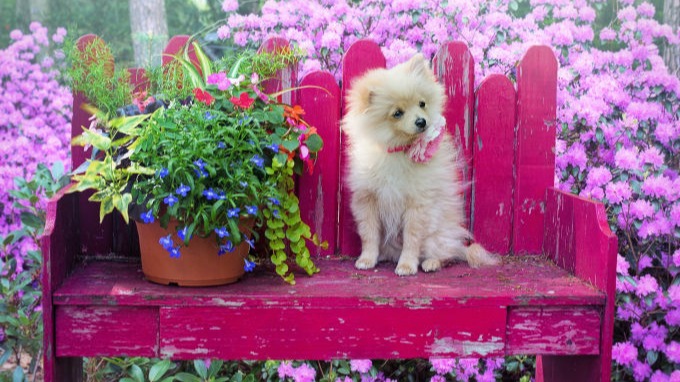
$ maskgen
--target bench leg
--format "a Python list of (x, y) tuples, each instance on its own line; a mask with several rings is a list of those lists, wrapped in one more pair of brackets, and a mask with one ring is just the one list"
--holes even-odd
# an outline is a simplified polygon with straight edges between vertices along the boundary
[(58, 358), (54, 357), (49, 361), (46, 356), (44, 360), (46, 364), (44, 368), (44, 382), (83, 382), (83, 367), (82, 358), (70, 357), (60, 357)]
[(604, 365), (602, 364), (602, 356), (537, 356), (536, 377), (536, 382), (569, 382), (573, 381), (592, 382), (607, 382), (610, 380), (611, 368), (611, 361)]

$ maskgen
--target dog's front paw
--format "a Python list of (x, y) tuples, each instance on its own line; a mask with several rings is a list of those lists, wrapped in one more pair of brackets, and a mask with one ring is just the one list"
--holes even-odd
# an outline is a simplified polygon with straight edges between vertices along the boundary
[(396, 268), (395, 273), (400, 276), (404, 276), (415, 275), (417, 272), (417, 264), (405, 263), (399, 263)]
[(437, 271), (441, 268), (441, 264), (440, 260), (436, 259), (427, 259), (422, 262), (421, 266), (423, 271), (426, 272), (432, 272)]
[(358, 269), (365, 270), (374, 268), (377, 262), (377, 260), (367, 256), (360, 256), (355, 263), (355, 267)]

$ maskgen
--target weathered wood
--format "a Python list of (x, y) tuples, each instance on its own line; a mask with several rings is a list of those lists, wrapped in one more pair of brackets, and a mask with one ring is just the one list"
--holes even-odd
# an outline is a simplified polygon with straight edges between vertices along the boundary
[(508, 354), (599, 354), (601, 317), (600, 307), (586, 307), (564, 306), (562, 307), (518, 307), (509, 309), (507, 328), (508, 344)]
[[(407, 310), (386, 305), (359, 309), (351, 307), (328, 309), (322, 306), (298, 309), (273, 309), (266, 307), (247, 309), (236, 307), (161, 308), (161, 356), (176, 359), (191, 359), (209, 356), (224, 359), (285, 359), (412, 358), (426, 355), (443, 357), (464, 356), (502, 356), (504, 351), (505, 310), (501, 307), (455, 308), (427, 308)], [(196, 316), (205, 317), (197, 321)]]
[[(372, 40), (365, 39), (356, 41), (345, 53), (342, 63), (342, 114), (346, 113), (346, 103), (345, 98), (352, 85), (352, 81), (372, 69), (385, 68), (386, 60), (379, 46)], [(340, 157), (340, 195), (339, 218), (338, 249), (339, 253), (351, 256), (358, 256), (361, 251), (361, 244), (350, 208), (351, 193), (345, 181), (348, 171), (347, 137), (342, 134), (342, 153)]]
[(533, 46), (527, 51), (517, 68), (517, 124), (515, 158), (516, 173), (514, 195), (513, 236), (513, 251), (517, 254), (540, 254), (542, 247), (542, 237), (545, 208), (545, 189), (554, 185), (556, 102), (557, 62), (553, 52), (548, 46)]
[(337, 217), (339, 181), (339, 164), (337, 159), (340, 154), (340, 89), (332, 75), (326, 72), (313, 72), (304, 77), (300, 84), (301, 88), (298, 95), (300, 106), (306, 111), (305, 120), (312, 126), (316, 128), (324, 143), (323, 149), (318, 155), (313, 173), (301, 176), (298, 181), (298, 194), (300, 202), (301, 218), (310, 224), (313, 231), (323, 240), (329, 242), (329, 247), (325, 250), (308, 241), (308, 247), (313, 255), (332, 255), (336, 253)]
[(80, 249), (80, 240), (77, 210), (79, 195), (75, 194), (66, 195), (64, 189), (48, 202), (46, 210), (46, 221), (41, 243), (43, 262), (41, 280), (43, 296), (42, 300), (43, 320), (43, 373), (45, 381), (52, 381), (65, 380), (77, 382), (82, 380), (82, 358), (56, 358), (55, 320), (54, 307), (51, 297), (56, 289), (60, 286), (71, 270), (76, 256)]
[(474, 133), (474, 141), (472, 145), (473, 161), (471, 228), (474, 238), (488, 250), (500, 254), (506, 254), (510, 252), (512, 233), (514, 170), (515, 91), (512, 82), (505, 76), (496, 74), (488, 77), (482, 82), (476, 94), (476, 103)]
[[(460, 146), (462, 160), (459, 162), (463, 165), (461, 178), (466, 184), (472, 180), (472, 144), (474, 140), (473, 122), (474, 114), (474, 60), (466, 44), (461, 42), (447, 42), (437, 52), (433, 61), (433, 69), (440, 82), (444, 85), (448, 101), (444, 113), (447, 123), (447, 129), (456, 139)], [(471, 199), (471, 191), (468, 187), (464, 192), (468, 227), (470, 223)]]
[(616, 294), (615, 290), (617, 239), (608, 226), (607, 217), (603, 204), (551, 188), (547, 190), (544, 251), (555, 263), (594, 285), (607, 296), (603, 314), (600, 342), (601, 353), (599, 357), (585, 357), (577, 359), (570, 357), (544, 357), (542, 361), (546, 375), (558, 376), (573, 370), (573, 364), (577, 363), (590, 373), (591, 380), (608, 381), (611, 373), (611, 351), (613, 343), (614, 314)]
[(79, 306), (61, 306), (56, 309), (56, 353), (58, 357), (79, 356), (132, 356), (153, 357), (158, 355), (159, 333), (158, 308), (142, 307)]
[(209, 288), (169, 288), (145, 281), (138, 264), (101, 262), (93, 262), (77, 270), (54, 294), (54, 303), (58, 305), (95, 305), (100, 304), (146, 306), (237, 306), (243, 308), (304, 308), (325, 307), (329, 309), (388, 305), (395, 308), (412, 309), (435, 307), (513, 306), (518, 305), (562, 306), (601, 305), (604, 297), (601, 292), (544, 259), (532, 258), (505, 257), (501, 266), (472, 269), (464, 264), (456, 264), (434, 273), (423, 273), (407, 278), (395, 276), (393, 264), (379, 264), (375, 271), (359, 271), (354, 268), (352, 262), (335, 259), (316, 259), (322, 272), (315, 276), (308, 277), (298, 273), (295, 286), (286, 285), (271, 269), (260, 267), (254, 272), (246, 275), (236, 284)]

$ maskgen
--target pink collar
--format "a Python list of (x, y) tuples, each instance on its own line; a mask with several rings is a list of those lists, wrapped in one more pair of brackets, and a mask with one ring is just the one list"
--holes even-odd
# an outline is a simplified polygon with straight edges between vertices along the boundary
[(403, 145), (394, 147), (389, 147), (387, 150), (388, 153), (405, 152), (415, 163), (423, 163), (429, 161), (437, 151), (444, 136), (443, 132), (445, 124), (445, 119), (441, 116), (431, 128), (420, 136), (413, 142), (407, 145)]

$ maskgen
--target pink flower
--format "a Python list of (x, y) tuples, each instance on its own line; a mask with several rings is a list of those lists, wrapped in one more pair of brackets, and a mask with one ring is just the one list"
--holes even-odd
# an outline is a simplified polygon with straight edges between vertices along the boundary
[(223, 0), (222, 3), (222, 10), (227, 13), (233, 12), (239, 8), (239, 5), (237, 0)]
[(214, 73), (208, 76), (207, 80), (207, 84), (212, 85), (217, 85), (217, 88), (221, 91), (225, 91), (232, 85), (227, 76), (225, 72), (217, 72), (219, 73)]
[(630, 198), (632, 194), (630, 187), (627, 182), (616, 182), (607, 184), (606, 188), (606, 196), (610, 203), (619, 203)]
[(673, 326), (680, 326), (680, 309), (675, 309), (669, 310), (666, 314), (665, 321), (668, 325)]
[(295, 382), (315, 382), (316, 372), (312, 367), (307, 364), (302, 364), (298, 368), (294, 368), (292, 377)]
[(653, 216), (655, 212), (654, 206), (648, 201), (643, 199), (639, 199), (629, 204), (629, 212), (630, 216), (636, 219), (641, 220)]
[(612, 351), (612, 358), (618, 363), (625, 366), (630, 366), (637, 358), (638, 354), (638, 350), (634, 345), (629, 342), (622, 342), (614, 344)]
[(277, 369), (278, 375), (280, 379), (283, 379), (287, 377), (292, 377), (294, 369), (291, 363), (286, 361), (285, 361), (281, 363)]
[(675, 284), (677, 285), (673, 285), (668, 288), (668, 298), (669, 298), (672, 305), (676, 307), (680, 308), (680, 285)]
[(361, 373), (365, 373), (369, 372), (372, 366), (372, 361), (369, 359), (359, 359), (355, 360), (351, 360), (350, 363), (350, 369), (353, 371), (359, 372)]
[(680, 343), (675, 341), (671, 341), (666, 347), (665, 352), (667, 357), (673, 362), (678, 363), (680, 364)]
[(601, 167), (596, 167), (591, 170), (588, 174), (587, 179), (587, 184), (592, 187), (598, 187), (610, 182), (612, 178), (611, 172), (606, 167), (600, 166)]
[(616, 152), (614, 159), (615, 165), (620, 168), (630, 170), (637, 170), (640, 166), (639, 153), (637, 148), (627, 149), (629, 148), (622, 148)]
[(231, 35), (231, 29), (228, 25), (223, 25), (219, 27), (217, 31), (217, 35), (220, 40), (224, 40), (229, 38)]
[(641, 382), (647, 380), (651, 374), (651, 368), (648, 364), (643, 362), (635, 361), (633, 365), (633, 373), (635, 380)]
[(658, 284), (656, 279), (650, 275), (643, 275), (638, 281), (636, 289), (636, 295), (643, 297), (653, 293), (656, 293), (658, 289)]
[(610, 41), (616, 39), (616, 32), (613, 30), (607, 27), (606, 27), (600, 30), (600, 40), (605, 41)]
[(436, 359), (431, 358), (430, 363), (432, 364), (433, 368), (437, 374), (444, 375), (450, 373), (453, 369), (456, 364), (456, 359), (448, 359), (444, 358), (440, 359)]
[(646, 195), (659, 198), (666, 197), (670, 199), (671, 196), (674, 192), (671, 181), (668, 177), (661, 175), (663, 176), (651, 176), (645, 179), (641, 187), (642, 192)]

